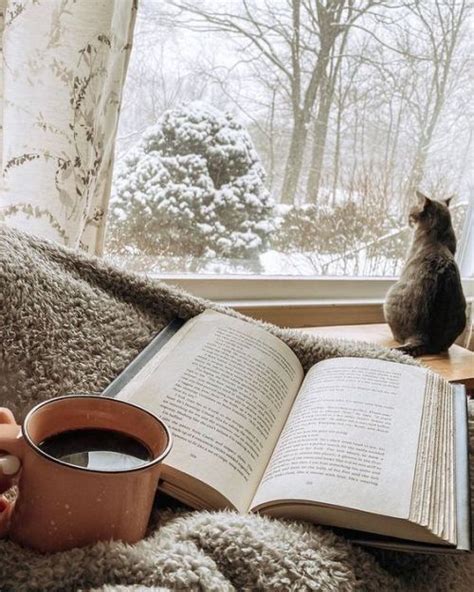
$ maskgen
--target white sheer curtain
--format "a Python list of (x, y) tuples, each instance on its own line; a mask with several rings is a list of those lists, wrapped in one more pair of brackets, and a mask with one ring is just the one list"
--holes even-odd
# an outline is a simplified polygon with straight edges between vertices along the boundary
[(114, 144), (123, 85), (130, 53), (136, 10), (136, 0), (0, 0), (1, 65), (0, 96), (1, 137), (0, 220), (75, 248), (82, 248), (92, 253), (100, 254), (102, 250), (112, 171)]

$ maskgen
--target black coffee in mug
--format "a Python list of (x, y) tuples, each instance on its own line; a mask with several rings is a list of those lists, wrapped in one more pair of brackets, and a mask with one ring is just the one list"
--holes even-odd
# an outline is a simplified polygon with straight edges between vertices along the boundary
[(47, 438), (39, 444), (39, 448), (50, 456), (71, 465), (97, 471), (111, 472), (128, 470), (140, 467), (153, 459), (151, 452), (142, 442), (122, 432), (106, 429), (83, 428), (79, 429), (61, 432)]

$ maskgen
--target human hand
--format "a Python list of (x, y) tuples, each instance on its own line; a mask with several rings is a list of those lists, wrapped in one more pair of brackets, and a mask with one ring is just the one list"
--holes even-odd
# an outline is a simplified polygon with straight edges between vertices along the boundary
[[(9, 454), (3, 455), (0, 451), (0, 494), (9, 489), (12, 484), (12, 478), (19, 470), (21, 465), (18, 458)], [(9, 520), (14, 504), (2, 495), (0, 495), (0, 538), (4, 537), (8, 529)], [(0, 424), (16, 424), (13, 414), (7, 408), (0, 408)]]

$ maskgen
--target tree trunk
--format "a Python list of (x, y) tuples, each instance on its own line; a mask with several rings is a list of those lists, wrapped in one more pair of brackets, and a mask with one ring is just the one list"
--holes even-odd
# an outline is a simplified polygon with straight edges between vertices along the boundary
[[(315, 65), (303, 97), (299, 92), (300, 71), (299, 60), (295, 60), (295, 52), (291, 55), (294, 63), (298, 62), (298, 67), (295, 72), (298, 76), (296, 77), (298, 93), (293, 93), (293, 104), (294, 124), (290, 147), (285, 169), (285, 177), (282, 190), (282, 203), (293, 203), (297, 194), (303, 161), (307, 137), (307, 127), (310, 121), (317, 95), (324, 83), (326, 93), (321, 102), (315, 124), (315, 134), (316, 142), (313, 146), (312, 163), (310, 170), (310, 177), (315, 177), (308, 181), (307, 188), (317, 195), (321, 177), (321, 172), (327, 136), (328, 121), (334, 90), (335, 80), (344, 54), (343, 50), (347, 39), (350, 26), (342, 27), (338, 26), (343, 22), (344, 11), (347, 7), (345, 18), (345, 24), (349, 23), (354, 20), (352, 2), (348, 3), (344, 0), (334, 0), (324, 5), (321, 1), (316, 2), (316, 14), (319, 27), (320, 46)], [(300, 43), (299, 34), (300, 16), (299, 9), (295, 11), (295, 5), (300, 6), (300, 2), (293, 1), (293, 29), (298, 32), (298, 44)], [(327, 70), (333, 55), (333, 60), (336, 41), (340, 35), (344, 36), (339, 48), (339, 55), (329, 76)], [(370, 2), (359, 10), (358, 17), (370, 6)]]
[[(394, 183), (395, 177), (394, 171), (395, 169), (396, 155), (399, 148), (399, 140), (401, 131), (402, 117), (403, 111), (406, 107), (405, 100), (405, 93), (403, 89), (401, 96), (400, 103), (398, 110), (397, 119), (392, 141), (392, 146), (389, 160), (390, 164), (390, 167), (387, 175), (389, 179), (390, 189), (390, 194), (392, 201), (395, 193), (395, 187)], [(398, 196), (402, 195), (400, 183), (397, 183), (396, 191)]]
[(285, 175), (282, 190), (281, 203), (288, 204), (294, 203), (297, 195), (305, 151), (308, 132), (308, 127), (316, 97), (324, 75), (328, 57), (328, 51), (321, 49), (318, 60), (305, 93), (304, 103), (302, 108), (297, 107), (294, 103), (293, 109), (294, 115), (294, 121), (289, 151), (285, 168)]
[(274, 126), (275, 116), (275, 106), (276, 90), (274, 89), (272, 93), (272, 98), (270, 114), (269, 129), (269, 161), (268, 184), (271, 192), (273, 189), (275, 174), (275, 136)]
[[(433, 64), (433, 73), (431, 81), (430, 97), (426, 109), (427, 113), (423, 120), (420, 132), (420, 137), (405, 194), (405, 211), (409, 207), (413, 194), (418, 188), (423, 179), (424, 175), (428, 152), (436, 126), (446, 98), (448, 80), (454, 53), (458, 40), (465, 13), (468, 4), (461, 1), (457, 14), (450, 10), (450, 17), (443, 23), (443, 16), (438, 12), (444, 30), (445, 26), (448, 30), (442, 41), (441, 52), (438, 44), (433, 42), (432, 54)], [(430, 114), (430, 107), (432, 92), (435, 97), (433, 109)], [(430, 29), (431, 39), (433, 39), (433, 29)], [(451, 8), (454, 9), (456, 5), (454, 3)]]
[(434, 131), (441, 112), (444, 101), (444, 87), (441, 92), (437, 97), (434, 108), (428, 123), (421, 131), (415, 154), (414, 161), (411, 170), (405, 194), (405, 199), (404, 210), (407, 211), (410, 205), (415, 192), (419, 187), (423, 180), (428, 152)]
[(349, 183), (349, 190), (350, 200), (354, 199), (353, 198), (353, 194), (355, 189), (355, 184), (356, 176), (358, 165), (358, 156), (359, 152), (358, 148), (359, 142), (359, 110), (358, 107), (355, 111), (355, 116), (353, 132), (353, 139), (352, 162), (352, 168)]
[(332, 199), (332, 206), (335, 207), (337, 201), (336, 196), (339, 179), (340, 157), (340, 151), (341, 139), (340, 135), (341, 131), (342, 115), (343, 107), (342, 102), (339, 102), (338, 106), (336, 122), (336, 140), (334, 153), (333, 174)]
[[(336, 38), (332, 35), (331, 30), (333, 23), (329, 23), (327, 29), (326, 34), (328, 39), (327, 46), (330, 49), (325, 60), (323, 84), (320, 85), (320, 101), (314, 127), (314, 134), (310, 167), (306, 188), (306, 201), (316, 204), (318, 200), (321, 182), (328, 131), (328, 127), (330, 112), (334, 97), (336, 82), (340, 69), (348, 36), (349, 29), (345, 29), (338, 51), (339, 57), (335, 58), (334, 53), (336, 49)], [(330, 64), (329, 72), (326, 77), (326, 64)]]
[(306, 188), (306, 201), (316, 204), (318, 201), (326, 143), (327, 139), (329, 118), (331, 102), (331, 97), (327, 96), (328, 89), (326, 87), (321, 94), (321, 98), (317, 115), (314, 127), (314, 135), (310, 168)]
[(281, 199), (281, 204), (294, 204), (297, 193), (298, 185), (302, 167), (307, 134), (307, 130), (303, 116), (301, 114), (295, 122), (293, 127), (291, 140), (285, 170), (284, 180), (282, 188)]

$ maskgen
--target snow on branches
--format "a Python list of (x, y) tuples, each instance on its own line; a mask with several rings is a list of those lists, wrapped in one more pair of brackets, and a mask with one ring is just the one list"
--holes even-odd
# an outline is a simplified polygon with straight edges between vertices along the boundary
[(267, 246), (272, 229), (273, 203), (265, 186), (265, 173), (248, 133), (234, 118), (200, 102), (194, 102), (179, 108), (166, 111), (157, 123), (146, 130), (138, 143), (125, 157), (117, 168), (114, 193), (111, 204), (111, 229), (114, 246), (127, 245), (144, 254), (166, 256), (188, 256), (206, 259), (217, 257), (255, 259)]

